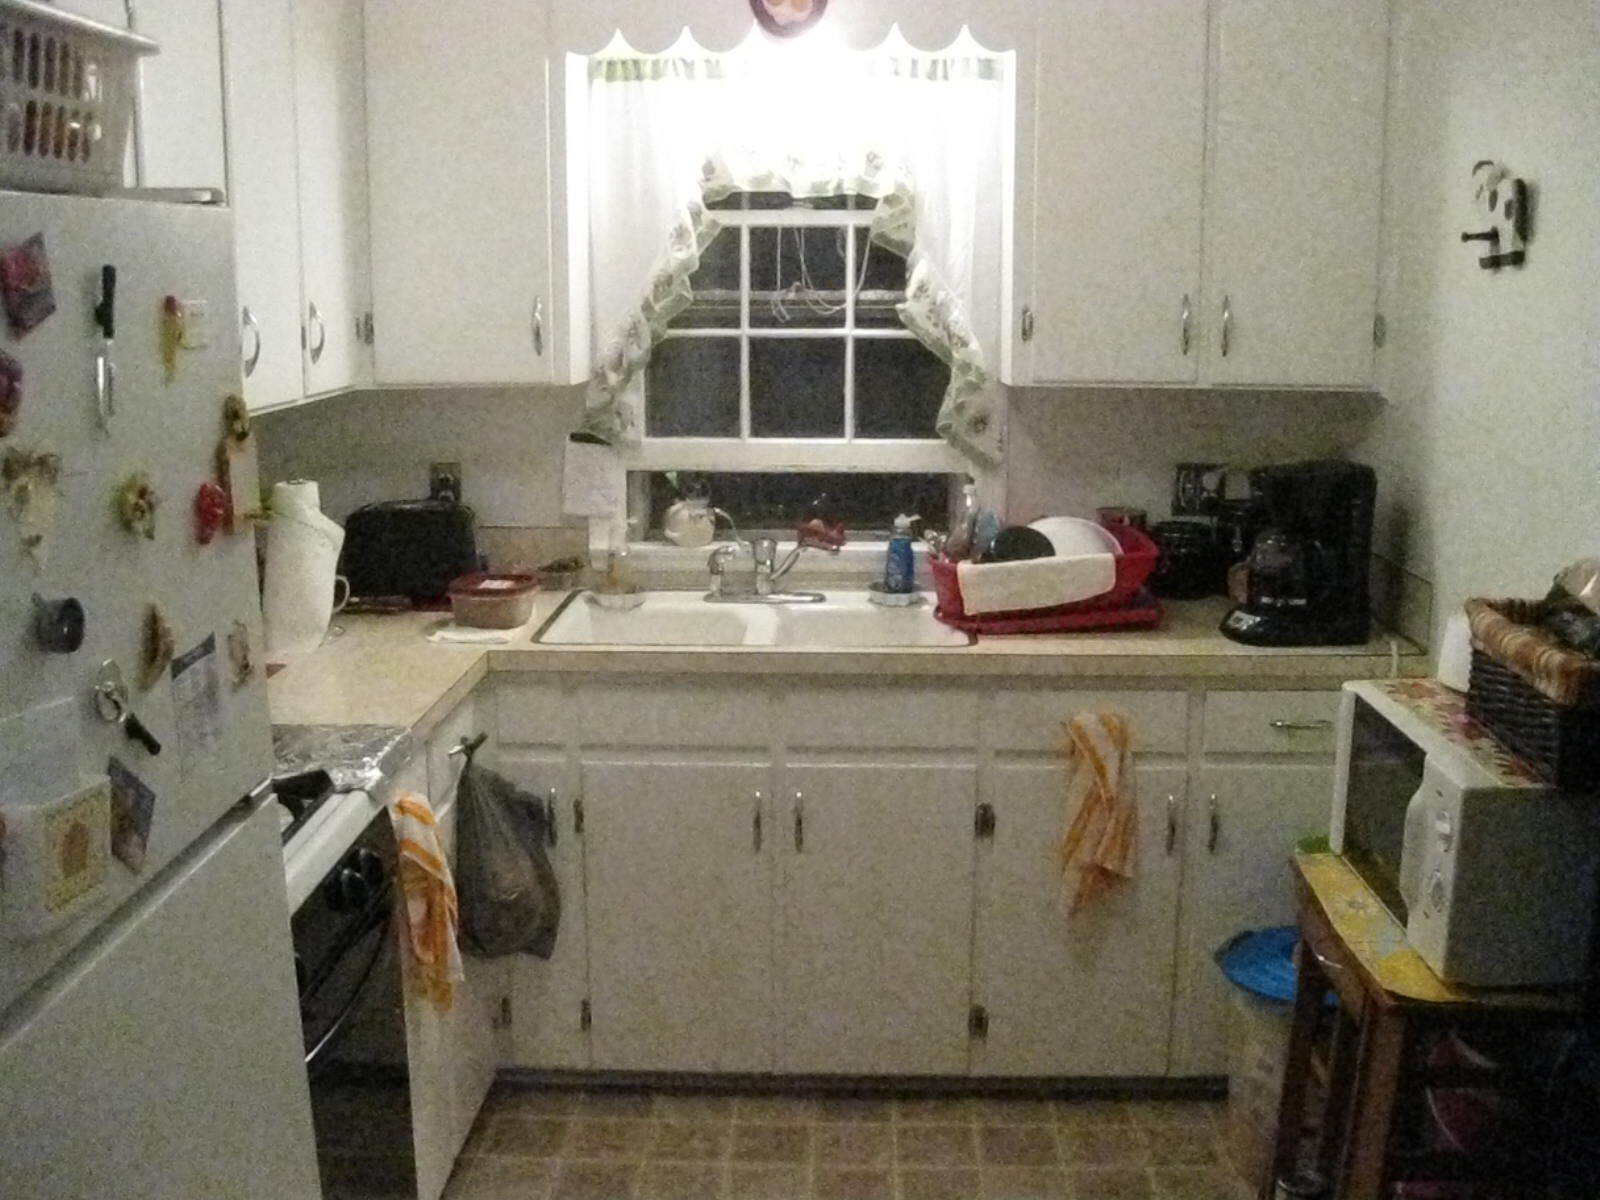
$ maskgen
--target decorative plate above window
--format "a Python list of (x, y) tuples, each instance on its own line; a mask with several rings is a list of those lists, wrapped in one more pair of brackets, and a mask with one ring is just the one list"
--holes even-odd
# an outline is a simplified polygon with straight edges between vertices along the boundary
[(757, 21), (766, 32), (775, 36), (788, 38), (797, 36), (805, 32), (818, 22), (827, 10), (828, 0), (749, 0)]

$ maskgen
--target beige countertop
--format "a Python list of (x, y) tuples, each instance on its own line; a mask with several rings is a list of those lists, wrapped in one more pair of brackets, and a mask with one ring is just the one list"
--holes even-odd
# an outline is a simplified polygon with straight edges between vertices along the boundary
[[(1164, 625), (1158, 630), (983, 638), (970, 647), (934, 649), (700, 648), (549, 646), (531, 641), (501, 647), (429, 643), (427, 633), (446, 619), (441, 613), (336, 616), (336, 634), (314, 653), (292, 662), (269, 679), (269, 702), (274, 723), (301, 725), (391, 725), (425, 737), (487, 673), (516, 671), (594, 674), (765, 675), (955, 678), (1008, 677), (1162, 681), (1172, 684), (1257, 689), (1332, 686), (1346, 679), (1425, 674), (1426, 655), (1406, 641), (1381, 636), (1364, 647), (1269, 649), (1246, 647), (1222, 638), (1216, 626), (1229, 605), (1221, 598), (1168, 603)], [(538, 629), (566, 597), (555, 593), (538, 597), (533, 628)]]

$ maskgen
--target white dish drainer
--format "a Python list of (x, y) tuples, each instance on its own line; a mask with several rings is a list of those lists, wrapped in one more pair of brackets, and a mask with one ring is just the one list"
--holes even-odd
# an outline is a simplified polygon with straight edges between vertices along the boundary
[(160, 50), (150, 39), (54, 8), (37, 0), (0, 0), (0, 187), (93, 194), (119, 188), (138, 89), (138, 58)]

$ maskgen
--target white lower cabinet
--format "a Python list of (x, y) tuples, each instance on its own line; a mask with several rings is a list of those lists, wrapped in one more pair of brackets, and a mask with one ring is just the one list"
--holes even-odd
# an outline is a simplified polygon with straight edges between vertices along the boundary
[[(550, 849), (564, 896), (562, 934), (553, 960), (514, 959), (509, 1065), (530, 1069), (812, 1075), (1160, 1078), (1222, 1074), (1227, 991), (1212, 955), (1235, 932), (1292, 919), (1288, 858), (1300, 836), (1326, 831), (1331, 768), (1326, 721), (1334, 693), (1126, 689), (1060, 690), (1020, 683), (936, 688), (799, 684), (641, 679), (569, 684), (496, 683), (502, 770), (536, 796), (557, 788), (557, 844)], [(1141, 831), (1136, 878), (1077, 914), (1070, 914), (1058, 852), (1067, 821), (1061, 723), (1075, 712), (1113, 707), (1135, 722)]]
[(767, 1072), (773, 1067), (771, 958), (772, 861), (760, 845), (770, 770), (765, 762), (713, 763), (606, 760), (584, 760), (582, 770), (594, 1067), (598, 1069), (707, 1072)]
[(561, 916), (554, 950), (548, 961), (529, 955), (513, 955), (508, 962), (512, 1022), (507, 1062), (510, 1066), (570, 1070), (587, 1069), (591, 1064), (586, 1013), (589, 995), (583, 835), (575, 772), (563, 758), (503, 752), (496, 767), (514, 785), (545, 802), (547, 814), (553, 814), (554, 833), (546, 848), (561, 899)]
[(1318, 761), (1205, 766), (1199, 774), (1199, 787), (1190, 798), (1185, 824), (1185, 893), (1178, 956), (1178, 1005), (1175, 1013), (1173, 1075), (1214, 1075), (1226, 1072), (1226, 1021), (1230, 988), (1215, 961), (1216, 951), (1239, 931), (1292, 923), (1296, 916), (1291, 861), (1294, 846), (1303, 836), (1327, 834), (1332, 783), (1332, 763)]
[(1135, 879), (1073, 914), (1068, 911), (1076, 872), (1064, 877), (1058, 852), (1069, 815), (1064, 812), (1064, 772), (1060, 763), (996, 766), (986, 793), (994, 813), (994, 832), (978, 848), (978, 898), (973, 961), (974, 995), (986, 1018), (987, 1036), (974, 1041), (973, 1072), (993, 1076), (1161, 1076), (1167, 1072), (1167, 1036), (1173, 1000), (1174, 949), (1182, 854), (1175, 829), (1187, 779), (1184, 767), (1140, 767), (1136, 770), (1141, 832)]
[(777, 851), (781, 863), (776, 960), (779, 1071), (793, 1074), (958, 1075), (967, 1071), (976, 767), (968, 766), (896, 765), (787, 766), (778, 808)]

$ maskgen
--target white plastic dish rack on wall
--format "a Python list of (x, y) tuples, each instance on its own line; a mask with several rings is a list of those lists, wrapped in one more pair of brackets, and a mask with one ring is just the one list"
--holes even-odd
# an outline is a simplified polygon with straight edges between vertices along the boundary
[(138, 58), (160, 50), (154, 41), (32, 0), (0, 0), (0, 186), (43, 191), (98, 193), (120, 188), (138, 86)]

